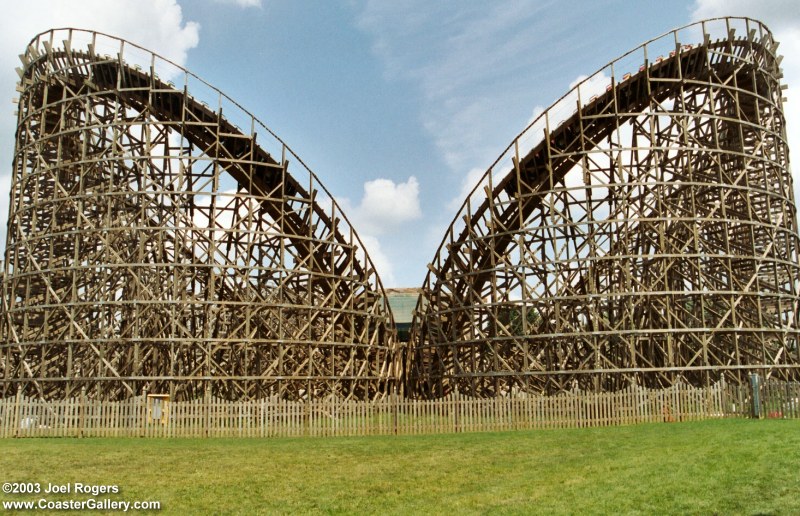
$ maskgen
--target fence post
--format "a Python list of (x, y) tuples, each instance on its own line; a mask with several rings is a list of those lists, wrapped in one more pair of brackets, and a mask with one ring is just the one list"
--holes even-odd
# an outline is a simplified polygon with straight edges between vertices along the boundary
[(204, 402), (204, 436), (209, 438), (210, 434), (210, 414), (211, 392), (210, 385), (207, 383), (205, 387)]
[(460, 400), (461, 396), (459, 391), (457, 389), (453, 394), (453, 400), (454, 422), (454, 430), (456, 433), (460, 432), (460, 422), (459, 418), (460, 408)]
[(149, 424), (148, 401), (148, 389), (146, 385), (142, 390), (141, 401), (137, 403), (137, 407), (136, 416), (138, 420), (137, 428), (139, 429), (139, 437), (146, 437)]
[(752, 409), (751, 413), (752, 417), (757, 419), (761, 417), (761, 409), (760, 386), (760, 376), (756, 373), (750, 373), (750, 379), (752, 395)]
[(393, 392), (391, 396), (392, 407), (393, 421), (393, 431), (394, 435), (398, 435), (398, 409), (399, 397), (397, 393)]
[(79, 438), (84, 437), (86, 420), (86, 407), (87, 401), (86, 392), (86, 388), (84, 385), (81, 389), (80, 405), (79, 428)]
[(304, 401), (304, 417), (303, 426), (304, 436), (307, 437), (310, 435), (310, 430), (311, 408), (310, 404), (311, 402), (311, 396), (310, 391), (308, 395)]
[(20, 407), (22, 391), (22, 388), (20, 384), (18, 384), (17, 389), (15, 400), (14, 415), (13, 426), (14, 436), (19, 438), (20, 420)]

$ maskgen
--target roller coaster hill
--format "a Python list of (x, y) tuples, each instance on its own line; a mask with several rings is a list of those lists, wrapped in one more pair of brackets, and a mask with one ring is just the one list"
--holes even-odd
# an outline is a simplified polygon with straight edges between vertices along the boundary
[(95, 32), (59, 28), (36, 36), (21, 57), (19, 110), (0, 313), (1, 395), (23, 391), (44, 398), (62, 398), (81, 391), (100, 399), (120, 399), (150, 391), (185, 400), (208, 394), (227, 399), (377, 399), (393, 393), (428, 399), (456, 393), (480, 397), (555, 393), (574, 390), (612, 391), (632, 385), (663, 388), (681, 381), (701, 387), (720, 381), (743, 383), (751, 373), (787, 380), (799, 378), (798, 322), (800, 275), (796, 210), (788, 159), (778, 44), (763, 23), (745, 18), (722, 18), (695, 23), (655, 38), (613, 61), (569, 91), (515, 138), (466, 198), (430, 264), (415, 307), (394, 315), (378, 274), (354, 228), (316, 176), (278, 136), (232, 100), (191, 73), (131, 43)]

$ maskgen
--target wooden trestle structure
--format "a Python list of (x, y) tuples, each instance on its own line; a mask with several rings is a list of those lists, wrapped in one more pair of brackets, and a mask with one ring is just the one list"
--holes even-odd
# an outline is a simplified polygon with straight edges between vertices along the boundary
[(758, 22), (746, 19), (717, 19), (689, 26), (648, 42), (588, 77), (532, 123), (490, 168), (463, 205), (431, 265), (412, 331), (416, 349), (409, 361), (409, 389), (428, 397), (456, 392), (476, 396), (508, 395), (517, 392), (552, 393), (578, 388), (596, 391), (618, 390), (632, 384), (650, 387), (667, 386), (680, 379), (695, 385), (710, 385), (722, 376), (739, 383), (752, 369), (776, 378), (797, 378), (799, 280), (797, 223), (782, 109), (779, 60), (770, 31)]
[(680, 383), (708, 387), (721, 378), (741, 383), (751, 371), (782, 380), (797, 379), (800, 360), (800, 244), (782, 109), (780, 60), (770, 31), (756, 20), (729, 18), (699, 22), (648, 41), (577, 85), (523, 131), (489, 169), (462, 206), (433, 260), (417, 307), (408, 350), (398, 348), (395, 327), (381, 282), (356, 233), (319, 181), (274, 133), (218, 90), (191, 73), (131, 43), (102, 34), (71, 29), (52, 30), (35, 37), (21, 57), (19, 113), (0, 313), (0, 395), (118, 400), (150, 393), (168, 393), (173, 400), (342, 399), (374, 400), (392, 392), (418, 397), (547, 394), (568, 391), (613, 391), (634, 386), (658, 388)]
[[(179, 400), (208, 395), (228, 399), (254, 399), (277, 395), (289, 399), (336, 397), (369, 399), (389, 393), (395, 383), (393, 325), (380, 281), (360, 242), (337, 205), (303, 163), (273, 133), (226, 96), (188, 72), (128, 42), (97, 33), (66, 29), (37, 35), (21, 57), (19, 109), (3, 295), (3, 396), (23, 385), (27, 394), (49, 398), (71, 396), (85, 388), (93, 398), (118, 399), (149, 392), (164, 392)], [(213, 107), (189, 94), (195, 87), (218, 105)], [(178, 86), (157, 77), (160, 69), (184, 84)]]

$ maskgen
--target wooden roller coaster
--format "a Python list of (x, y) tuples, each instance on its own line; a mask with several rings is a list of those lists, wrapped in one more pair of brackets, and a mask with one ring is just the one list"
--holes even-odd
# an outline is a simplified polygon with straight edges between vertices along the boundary
[[(36, 36), (21, 57), (18, 124), (0, 311), (0, 393), (64, 399), (79, 390), (96, 399), (123, 399), (146, 391), (164, 393), (177, 400), (213, 396), (234, 401), (274, 397), (301, 401), (330, 397), (372, 400), (394, 392), (429, 398), (455, 393), (484, 397), (574, 390), (612, 391), (632, 385), (660, 387), (682, 382), (705, 387), (721, 378), (740, 383), (752, 371), (784, 379), (797, 379), (800, 366), (800, 242), (783, 116), (780, 62), (771, 32), (758, 21), (726, 17), (692, 24), (645, 43), (588, 77), (532, 122), (492, 165), (464, 203), (430, 265), (415, 313), (408, 348), (401, 348), (386, 293), (361, 241), (330, 194), (283, 141), (235, 102), (188, 71), (126, 41), (93, 32), (59, 28)], [(179, 86), (158, 76), (166, 71)]]
[[(724, 19), (700, 23), (649, 41), (584, 81), (531, 124), (486, 173), (448, 231), (428, 274), (413, 329), (416, 351), (409, 361), (409, 389), (423, 396), (441, 396), (453, 391), (481, 396), (526, 392), (551, 393), (573, 389), (614, 390), (633, 384), (664, 387), (679, 379), (704, 386), (724, 375), (737, 382), (749, 369), (765, 368), (768, 375), (796, 376), (798, 356), (798, 238), (792, 184), (787, 159), (777, 46), (766, 27), (752, 20)], [(573, 111), (559, 123), (557, 111)], [(700, 38), (690, 44), (681, 43), (686, 36)], [(668, 51), (655, 58), (656, 48)]]
[[(388, 393), (396, 381), (393, 323), (379, 279), (355, 233), (315, 176), (297, 159), (302, 181), (289, 174), (290, 150), (264, 126), (215, 89), (220, 105), (215, 109), (157, 76), (156, 69), (166, 63), (129, 43), (96, 33), (62, 29), (38, 35), (22, 57), (20, 109), (10, 216), (3, 318), (7, 336), (2, 348), (5, 394), (22, 382), (31, 393), (47, 397), (69, 396), (77, 389), (88, 389), (92, 396), (114, 399), (138, 394), (144, 390), (166, 392), (179, 399), (211, 394), (228, 400), (278, 396), (291, 399), (329, 396), (372, 398)], [(223, 99), (250, 125), (250, 132), (237, 128), (223, 111)], [(149, 63), (149, 70), (125, 61), (127, 52)], [(98, 47), (120, 48), (114, 57), (99, 53)], [(271, 155), (257, 139), (257, 135), (279, 150)], [(177, 71), (187, 82), (198, 79), (185, 70)], [(85, 41), (86, 49), (77, 50), (75, 41)]]

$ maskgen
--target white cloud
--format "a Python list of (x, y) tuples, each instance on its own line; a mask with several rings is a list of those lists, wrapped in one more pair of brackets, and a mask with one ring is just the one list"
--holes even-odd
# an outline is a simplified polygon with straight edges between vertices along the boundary
[[(35, 34), (54, 28), (67, 27), (96, 30), (131, 41), (157, 53), (181, 65), (185, 63), (188, 50), (195, 47), (199, 40), (199, 24), (183, 20), (182, 9), (175, 0), (84, 0), (77, 4), (52, 0), (31, 0), (5, 6), (4, 17), (15, 22), (6, 25), (0, 35), (1, 58), (5, 66), (24, 50), (26, 44)], [(1, 72), (6, 73), (6, 67)]]
[(348, 199), (342, 199), (341, 204), (346, 214), (360, 235), (382, 235), (406, 223), (420, 218), (422, 214), (419, 199), (419, 184), (415, 176), (411, 176), (406, 182), (396, 183), (389, 179), (378, 179), (366, 182), (364, 186), (364, 194), (359, 204), (354, 206)]
[(236, 5), (243, 8), (254, 7), (262, 7), (262, 0), (214, 0), (216, 3)]
[(359, 209), (361, 218), (369, 220), (371, 224), (381, 228), (395, 226), (421, 217), (421, 211), (419, 201), (419, 185), (416, 177), (412, 176), (404, 183), (396, 183), (388, 179), (378, 179), (364, 184), (364, 196)]
[[(393, 232), (407, 223), (422, 218), (422, 212), (419, 199), (419, 183), (415, 176), (410, 176), (407, 181), (396, 183), (389, 179), (378, 179), (366, 182), (362, 199), (355, 205), (347, 198), (338, 199), (338, 203), (365, 246), (374, 266), (386, 287), (396, 286), (392, 259), (384, 252), (381, 239), (390, 237)], [(327, 205), (330, 201), (323, 200), (323, 205)]]

